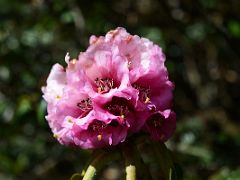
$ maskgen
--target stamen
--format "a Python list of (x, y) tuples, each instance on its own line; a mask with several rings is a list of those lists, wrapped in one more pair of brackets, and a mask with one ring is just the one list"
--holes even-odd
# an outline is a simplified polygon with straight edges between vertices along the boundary
[(148, 97), (146, 97), (146, 101), (145, 99), (144, 103), (149, 103), (150, 102), (150, 98)]
[(124, 119), (125, 117), (125, 113), (126, 115), (129, 111), (127, 106), (126, 106), (115, 104), (111, 105), (111, 103), (108, 107), (108, 110), (115, 115), (117, 115)]
[(97, 86), (98, 93), (106, 93), (110, 91), (110, 88), (111, 90), (114, 86), (114, 84), (113, 79), (109, 78), (103, 78), (99, 79), (101, 78), (96, 78), (95, 83)]
[(72, 118), (68, 118), (67, 120), (69, 123), (73, 123), (73, 122)]
[(97, 135), (98, 142), (99, 141), (103, 140), (102, 139), (102, 135), (101, 134)]
[(145, 104), (151, 103), (150, 94), (151, 96), (150, 87), (147, 88), (136, 84), (133, 84), (133, 87), (138, 90), (139, 90), (139, 100), (142, 102), (147, 103)]
[(107, 124), (99, 120), (95, 120), (94, 122), (90, 124), (88, 130), (95, 132), (99, 133), (98, 134), (97, 137), (98, 141), (101, 141), (103, 137), (103, 132), (104, 134), (103, 130), (109, 126), (112, 127), (117, 127), (119, 125), (117, 121), (116, 120), (112, 120), (111, 123)]
[(118, 116), (119, 116), (123, 119), (125, 119), (126, 114), (130, 111), (131, 107), (129, 105), (129, 101), (124, 98), (117, 97), (113, 97), (111, 102), (109, 102), (106, 106), (109, 111), (110, 112), (115, 115)]
[(53, 134), (53, 137), (57, 139), (60, 137), (56, 134)]
[(58, 100), (61, 99), (61, 96), (57, 95), (55, 98)]
[(94, 122), (89, 126), (90, 130), (100, 132), (108, 126), (103, 122), (98, 120), (97, 120)]
[(92, 102), (90, 98), (86, 98), (88, 99), (83, 100), (76, 105), (83, 111), (86, 112), (88, 112), (92, 110)]

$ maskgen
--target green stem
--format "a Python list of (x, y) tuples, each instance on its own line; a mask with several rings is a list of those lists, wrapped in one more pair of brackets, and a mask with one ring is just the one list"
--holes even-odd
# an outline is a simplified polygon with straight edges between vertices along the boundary
[(89, 165), (87, 170), (83, 178), (83, 180), (92, 180), (96, 174), (96, 170), (97, 171), (95, 167), (91, 165)]
[(83, 180), (92, 180), (96, 174), (98, 167), (102, 166), (101, 159), (104, 159), (106, 155), (106, 153), (104, 152), (96, 152), (98, 153), (97, 155), (90, 164), (87, 169), (84, 175)]
[(130, 165), (126, 166), (126, 180), (136, 180), (136, 167), (133, 165)]
[(93, 180), (95, 176), (97, 173), (98, 172), (104, 167), (109, 160), (111, 160), (111, 161), (119, 158), (120, 156), (120, 154), (115, 151), (109, 152), (103, 151), (105, 152), (100, 152), (97, 156), (90, 164), (87, 169), (85, 174), (84, 175), (83, 180)]
[(126, 174), (126, 180), (136, 180), (136, 169), (134, 157), (134, 153), (132, 148), (134, 148), (129, 145), (130, 144), (124, 144), (122, 147), (122, 152), (125, 159), (125, 163), (126, 169), (125, 168)]

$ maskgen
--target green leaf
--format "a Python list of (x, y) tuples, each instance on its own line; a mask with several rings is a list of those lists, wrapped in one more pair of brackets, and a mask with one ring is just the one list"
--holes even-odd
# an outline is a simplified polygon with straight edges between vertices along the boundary
[(232, 36), (239, 38), (240, 38), (240, 23), (237, 21), (231, 20), (228, 24), (228, 28)]
[(166, 179), (177, 180), (181, 180), (182, 178), (181, 171), (178, 166), (176, 166), (173, 160), (171, 153), (163, 143), (156, 142), (152, 142), (144, 140), (137, 145), (142, 158), (144, 162), (149, 168), (152, 177), (155, 177), (159, 179), (163, 179), (168, 180)]
[(43, 126), (45, 122), (46, 107), (47, 105), (45, 101), (43, 100), (42, 99), (37, 108), (37, 117), (39, 124)]
[(182, 180), (183, 178), (183, 171), (181, 167), (178, 163), (174, 163), (172, 168), (170, 170), (171, 180)]

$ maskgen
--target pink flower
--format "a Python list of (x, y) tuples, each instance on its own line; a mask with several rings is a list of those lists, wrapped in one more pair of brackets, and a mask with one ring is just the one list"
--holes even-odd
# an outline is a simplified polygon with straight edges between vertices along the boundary
[(150, 132), (152, 138), (155, 140), (165, 141), (170, 138), (174, 131), (175, 131), (176, 125), (176, 117), (175, 113), (170, 110), (166, 110), (162, 112), (156, 112), (152, 114), (147, 118), (146, 123), (144, 127), (147, 132)]
[[(81, 53), (77, 59), (70, 60), (68, 53), (65, 59), (67, 64), (66, 69), (58, 64), (54, 65), (47, 80), (47, 86), (42, 89), (44, 98), (48, 104), (48, 114), (46, 117), (55, 136), (61, 144), (77, 146), (83, 148), (98, 148), (112, 145), (116, 145), (124, 141), (130, 135), (141, 131), (142, 130), (149, 132), (154, 139), (164, 141), (168, 139), (172, 134), (175, 128), (175, 115), (171, 110), (172, 92), (174, 88), (173, 84), (168, 79), (168, 73), (164, 64), (165, 58), (161, 48), (146, 39), (131, 35), (122, 28), (118, 28), (107, 33), (105, 37), (98, 37), (92, 36), (90, 39), (90, 45), (86, 51)], [(156, 125), (154, 124), (159, 121)]]

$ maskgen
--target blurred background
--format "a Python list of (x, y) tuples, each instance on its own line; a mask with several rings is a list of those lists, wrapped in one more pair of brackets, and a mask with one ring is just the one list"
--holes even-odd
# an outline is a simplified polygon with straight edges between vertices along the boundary
[[(64, 59), (66, 52), (70, 52), (72, 58), (77, 57), (79, 52), (86, 49), (90, 35), (103, 35), (108, 31), (119, 26), (125, 27), (130, 33), (149, 38), (163, 48), (167, 58), (166, 64), (169, 70), (171, 80), (175, 82), (176, 86), (174, 102), (174, 109), (177, 114), (177, 129), (175, 135), (167, 144), (173, 151), (182, 167), (184, 179), (191, 180), (235, 180), (240, 179), (240, 110), (239, 106), (240, 96), (240, 1), (236, 0), (181, 0), (170, 0), (166, 1), (154, 0), (121, 0), (117, 1), (107, 0), (54, 0), (0, 0), (0, 179), (68, 179), (74, 172), (80, 172), (86, 163), (90, 152), (63, 147), (54, 139), (45, 119), (46, 111), (46, 104), (42, 99), (41, 88), (45, 83), (51, 67), (55, 63), (65, 64)], [(110, 172), (105, 172), (106, 176)]]

